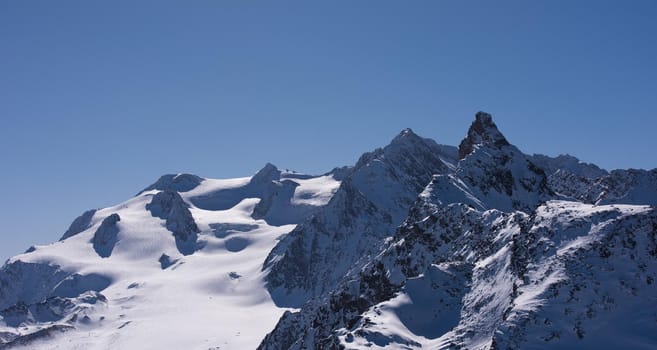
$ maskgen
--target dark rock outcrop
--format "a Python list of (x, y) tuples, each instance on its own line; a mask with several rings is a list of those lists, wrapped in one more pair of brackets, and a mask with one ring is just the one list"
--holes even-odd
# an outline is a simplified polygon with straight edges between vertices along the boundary
[(176, 241), (176, 245), (179, 251), (184, 255), (192, 254), (197, 248), (197, 235), (200, 231), (197, 226), (192, 216), (188, 206), (177, 192), (169, 191), (162, 191), (154, 195), (150, 203), (146, 205), (146, 209), (150, 211), (153, 216), (166, 220), (165, 223), (166, 228), (171, 231)]
[(504, 136), (500, 133), (492, 119), (490, 114), (481, 111), (476, 113), (475, 121), (471, 124), (466, 137), (460, 142), (458, 153), (459, 160), (464, 158), (473, 151), (476, 145), (497, 146), (497, 147), (509, 145), (509, 143)]
[(62, 241), (83, 231), (87, 229), (91, 226), (91, 221), (93, 217), (97, 210), (95, 208), (90, 210), (86, 211), (72, 222), (70, 226), (60, 239)]
[(168, 191), (185, 192), (190, 191), (198, 186), (204, 179), (200, 177), (192, 174), (168, 174), (162, 176), (154, 183), (139, 193), (152, 190)]
[(94, 235), (92, 241), (94, 249), (99, 256), (106, 258), (110, 256), (117, 242), (119, 230), (117, 224), (120, 220), (120, 216), (118, 214), (114, 213), (104, 219)]

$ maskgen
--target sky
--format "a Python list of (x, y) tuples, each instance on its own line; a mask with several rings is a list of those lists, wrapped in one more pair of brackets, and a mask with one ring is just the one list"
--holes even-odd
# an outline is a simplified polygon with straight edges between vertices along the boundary
[(0, 2), (0, 253), (1, 261), (33, 245), (56, 241), (74, 218), (87, 209), (111, 206), (129, 198), (164, 174), (186, 172), (213, 178), (250, 176), (267, 162), (306, 173), (321, 174), (336, 166), (353, 164), (362, 153), (387, 144), (404, 127), (444, 144), (458, 145), (478, 110), (489, 112), (509, 141), (525, 152), (553, 155), (568, 153), (605, 168), (655, 168), (657, 144), (657, 44), (657, 2), (651, 0), (621, 1), (224, 1), (53, 1), (9, 0)]

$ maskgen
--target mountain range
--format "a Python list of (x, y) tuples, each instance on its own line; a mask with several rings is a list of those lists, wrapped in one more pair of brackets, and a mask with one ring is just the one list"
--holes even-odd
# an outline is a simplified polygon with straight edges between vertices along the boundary
[(0, 270), (0, 349), (495, 349), (593, 349), (604, 348), (655, 349), (657, 345), (657, 170), (605, 170), (568, 155), (553, 157), (525, 154), (505, 138), (488, 113), (478, 112), (459, 147), (443, 145), (404, 129), (386, 146), (363, 154), (354, 166), (338, 167), (323, 175), (306, 175), (267, 164), (253, 176), (233, 179), (209, 179), (190, 174), (167, 174), (123, 203), (82, 213), (55, 243), (32, 247), (8, 260)]

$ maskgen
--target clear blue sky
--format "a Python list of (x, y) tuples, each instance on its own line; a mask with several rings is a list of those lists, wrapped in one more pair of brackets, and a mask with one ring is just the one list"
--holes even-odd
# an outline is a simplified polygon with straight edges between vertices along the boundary
[(657, 1), (323, 1), (63, 1), (6, 1), (0, 1), (0, 184), (0, 260), (22, 251), (31, 244), (56, 241), (72, 220), (86, 209), (111, 205), (127, 199), (165, 173), (189, 172), (208, 177), (250, 176), (267, 162), (309, 173), (323, 173), (334, 166), (354, 163), (361, 153), (385, 144), (405, 126), (445, 144), (458, 144), (478, 109), (490, 112), (509, 140), (526, 152), (553, 155), (567, 152), (606, 168), (657, 168)]

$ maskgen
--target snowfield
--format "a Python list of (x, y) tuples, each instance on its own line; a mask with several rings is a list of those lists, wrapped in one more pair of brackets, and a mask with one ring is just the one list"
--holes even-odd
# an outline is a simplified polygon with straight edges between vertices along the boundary
[[(263, 336), (273, 328), (285, 309), (275, 306), (264, 285), (262, 263), (279, 238), (294, 229), (295, 224), (269, 225), (265, 219), (253, 219), (252, 212), (262, 198), (223, 198), (236, 204), (224, 210), (204, 210), (193, 205), (196, 198), (211, 198), (218, 193), (244, 189), (252, 178), (226, 180), (204, 179), (195, 189), (180, 193), (200, 231), (194, 254), (184, 255), (177, 249), (175, 239), (163, 220), (154, 216), (146, 208), (159, 190), (148, 190), (123, 203), (96, 211), (87, 229), (64, 240), (45, 246), (37, 246), (32, 252), (15, 256), (8, 263), (42, 264), (56, 266), (67, 274), (78, 274), (82, 276), (100, 276), (95, 283), (79, 283), (70, 294), (81, 294), (89, 289), (102, 293), (104, 299), (88, 304), (76, 315), (75, 328), (66, 328), (65, 333), (28, 343), (24, 348), (35, 349), (241, 349), (256, 348)], [(330, 175), (315, 177), (281, 173), (279, 181), (295, 181), (298, 185), (288, 204), (321, 207), (327, 203), (340, 183)], [(117, 239), (109, 257), (103, 259), (94, 249), (91, 242), (102, 221), (113, 213), (119, 216)], [(67, 327), (72, 323), (69, 316), (53, 322), (38, 322), (52, 315), (34, 315), (34, 322), (24, 322), (21, 327), (0, 327), (0, 333), (15, 336), (32, 334), (46, 327), (59, 324)], [(22, 300), (30, 300), (29, 290), (16, 290)], [(42, 275), (24, 276), (33, 279), (32, 284), (38, 284)], [(169, 257), (167, 265), (160, 262), (163, 255)]]

